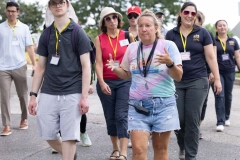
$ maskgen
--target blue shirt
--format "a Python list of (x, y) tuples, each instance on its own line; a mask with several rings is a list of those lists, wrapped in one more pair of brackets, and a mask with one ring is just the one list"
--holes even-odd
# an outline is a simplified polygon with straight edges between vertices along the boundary
[(224, 61), (222, 60), (222, 56), (224, 53), (224, 51), (221, 45), (221, 43), (218, 38), (219, 37), (215, 37), (217, 50), (217, 58), (219, 69), (220, 74), (234, 73), (235, 71), (235, 62), (233, 56), (234, 58), (234, 52), (237, 50), (239, 50), (239, 46), (237, 40), (233, 38), (228, 36), (228, 38), (226, 42), (226, 54), (229, 54), (229, 60)]
[[(190, 60), (186, 60), (182, 61), (183, 67), (183, 73), (182, 80), (189, 79), (204, 77), (207, 77), (207, 72), (205, 60), (204, 50), (204, 46), (206, 46), (210, 44), (212, 44), (212, 40), (207, 30), (201, 27), (195, 26), (194, 27), (192, 31), (188, 36), (187, 39), (186, 48), (186, 52), (190, 52)], [(177, 46), (180, 53), (185, 51), (184, 50), (183, 44), (181, 39), (179, 27), (176, 27), (171, 30), (167, 32), (166, 39), (166, 40), (170, 40), (174, 42)], [(183, 38), (185, 39), (184, 35)]]
[(15, 35), (14, 33), (14, 29), (10, 28), (9, 24), (8, 26), (8, 22), (6, 19), (6, 21), (0, 24), (0, 70), (12, 70), (17, 69), (23, 66), (28, 62), (26, 62), (25, 51), (25, 47), (33, 45), (33, 43), (29, 28), (26, 24), (24, 24), (18, 20), (17, 24), (14, 26), (15, 30)]

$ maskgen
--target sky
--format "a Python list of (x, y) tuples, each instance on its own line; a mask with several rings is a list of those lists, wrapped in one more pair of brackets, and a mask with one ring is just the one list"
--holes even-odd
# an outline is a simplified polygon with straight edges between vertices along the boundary
[[(190, 0), (196, 4), (198, 10), (202, 11), (205, 15), (206, 18), (205, 23), (206, 24), (215, 24), (216, 21), (222, 19), (226, 20), (228, 23), (229, 28), (232, 29), (240, 22), (239, 7), (238, 3), (240, 3), (240, 0)], [(27, 3), (38, 1), (40, 2), (40, 4), (46, 5), (48, 1), (49, 0), (22, 0)], [(169, 29), (170, 29), (175, 26), (170, 24), (166, 27)]]

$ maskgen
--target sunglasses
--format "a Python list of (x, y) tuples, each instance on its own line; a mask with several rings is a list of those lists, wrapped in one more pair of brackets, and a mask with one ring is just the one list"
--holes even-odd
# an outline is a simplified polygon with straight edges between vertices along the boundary
[(186, 10), (184, 11), (183, 12), (184, 15), (188, 15), (191, 14), (192, 17), (195, 17), (197, 13), (195, 12), (191, 12)]
[(137, 14), (129, 14), (127, 15), (128, 19), (132, 19), (134, 17), (135, 20), (139, 15)]
[(108, 22), (110, 22), (112, 18), (112, 20), (114, 20), (118, 18), (118, 16), (116, 15), (111, 16), (113, 17), (109, 16), (104, 19)]

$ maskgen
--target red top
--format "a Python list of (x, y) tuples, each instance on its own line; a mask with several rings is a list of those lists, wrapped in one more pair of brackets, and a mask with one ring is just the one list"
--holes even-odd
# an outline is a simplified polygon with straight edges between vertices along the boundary
[(119, 61), (120, 64), (127, 48), (127, 45), (121, 47), (120, 42), (122, 40), (126, 39), (125, 36), (125, 32), (122, 30), (120, 30), (118, 40), (118, 44), (117, 41), (117, 37), (114, 38), (110, 37), (112, 42), (112, 47), (110, 43), (110, 42), (106, 33), (103, 33), (99, 35), (100, 45), (102, 53), (103, 69), (103, 78), (106, 79), (114, 80), (115, 79), (119, 79), (119, 78), (111, 69), (107, 68), (106, 64), (109, 59), (109, 55), (111, 52), (113, 60), (114, 58), (114, 53), (113, 48), (114, 50), (117, 42), (116, 62), (117, 61)]

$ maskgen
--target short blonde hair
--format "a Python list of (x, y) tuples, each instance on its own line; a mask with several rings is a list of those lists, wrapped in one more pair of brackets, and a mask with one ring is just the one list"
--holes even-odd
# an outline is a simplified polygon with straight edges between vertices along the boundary
[(205, 22), (205, 14), (204, 16), (203, 12), (199, 11), (197, 13), (197, 17), (198, 21), (202, 24), (201, 25)]
[(142, 17), (151, 17), (153, 19), (154, 25), (158, 28), (156, 34), (156, 38), (159, 38), (157, 39), (161, 38), (160, 33), (161, 32), (160, 27), (161, 25), (154, 13), (150, 10), (149, 9), (145, 9), (140, 15), (137, 20), (137, 25), (139, 23), (139, 19)]

